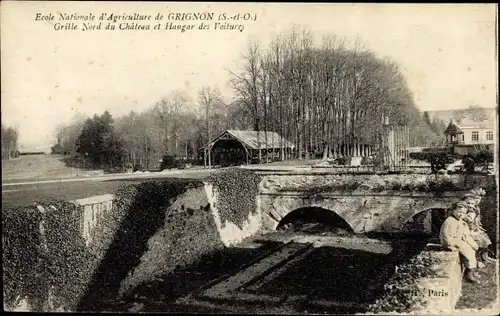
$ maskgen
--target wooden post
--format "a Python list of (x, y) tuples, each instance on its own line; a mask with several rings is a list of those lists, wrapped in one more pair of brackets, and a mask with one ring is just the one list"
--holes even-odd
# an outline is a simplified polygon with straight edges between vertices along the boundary
[(211, 145), (208, 150), (208, 157), (209, 169), (213, 168), (212, 167), (212, 163), (211, 150), (211, 148), (212, 150)]
[(409, 162), (409, 153), (408, 148), (410, 140), (409, 129), (407, 125), (406, 128), (406, 136), (407, 138), (405, 151), (406, 153), (406, 165), (408, 168)]

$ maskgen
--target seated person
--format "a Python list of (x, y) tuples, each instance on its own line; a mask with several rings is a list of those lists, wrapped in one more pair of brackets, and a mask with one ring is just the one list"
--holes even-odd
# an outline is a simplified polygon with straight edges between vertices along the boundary
[(467, 213), (468, 207), (466, 203), (459, 201), (461, 202), (454, 203), (451, 208), (448, 216), (441, 227), (439, 238), (442, 245), (451, 250), (455, 250), (459, 252), (461, 256), (461, 259), (465, 259), (463, 263), (464, 263), (466, 270), (464, 275), (466, 280), (475, 283), (479, 283), (478, 277), (475, 272), (477, 266), (476, 253), (478, 246), (476, 242), (472, 239), (470, 231), (467, 224), (463, 220)]
[(482, 196), (485, 190), (481, 191), (476, 191), (475, 194), (466, 194), (462, 199), (462, 201), (466, 202), (469, 209), (467, 215), (464, 220), (467, 222), (471, 231), (472, 237), (478, 244), (479, 248), (478, 252), (480, 260), (486, 262), (486, 263), (495, 261), (488, 256), (488, 247), (492, 244), (491, 240), (482, 226), (481, 221), (479, 205)]
[(477, 252), (479, 257), (478, 267), (483, 267), (484, 263), (488, 263), (495, 262), (488, 255), (488, 248), (492, 243), (489, 237), (486, 233), (482, 228), (479, 219), (476, 212), (470, 209), (464, 219), (464, 221), (468, 224), (471, 234), (472, 239), (477, 243), (479, 248)]

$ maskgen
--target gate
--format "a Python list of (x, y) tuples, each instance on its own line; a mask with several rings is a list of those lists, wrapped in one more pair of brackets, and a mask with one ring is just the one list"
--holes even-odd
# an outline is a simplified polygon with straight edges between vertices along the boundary
[(391, 171), (403, 171), (407, 169), (409, 161), (409, 154), (408, 150), (409, 144), (409, 128), (405, 125), (392, 125), (384, 124), (384, 131), (382, 139), (383, 155), (383, 169)]

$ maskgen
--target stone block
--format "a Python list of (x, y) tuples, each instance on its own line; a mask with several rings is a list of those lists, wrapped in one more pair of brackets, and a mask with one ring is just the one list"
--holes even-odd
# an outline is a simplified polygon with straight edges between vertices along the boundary
[(415, 311), (431, 311), (437, 313), (448, 313), (453, 311), (457, 302), (461, 295), (462, 277), (458, 253), (450, 251), (425, 250), (438, 262), (430, 268), (436, 273), (436, 275), (419, 279), (416, 285), (422, 290), (424, 303), (420, 306), (415, 306)]
[(282, 218), (281, 214), (277, 211), (275, 209), (271, 209), (269, 213), (270, 217), (274, 219), (279, 222)]
[(272, 218), (269, 214), (262, 214), (262, 229), (265, 231), (271, 230), (275, 230), (278, 224), (278, 222)]

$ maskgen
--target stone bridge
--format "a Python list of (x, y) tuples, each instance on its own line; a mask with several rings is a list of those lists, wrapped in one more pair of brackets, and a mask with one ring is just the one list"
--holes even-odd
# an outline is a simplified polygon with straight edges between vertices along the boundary
[[(457, 175), (436, 179), (434, 175), (340, 175), (336, 174), (305, 172), (263, 172), (259, 172), (263, 176), (257, 201), (262, 220), (261, 230), (266, 231), (275, 230), (286, 217), (298, 210), (303, 210), (307, 208), (320, 208), (334, 213), (341, 217), (352, 229), (356, 233), (379, 232), (397, 232), (406, 231), (409, 222), (419, 222), (419, 227), (430, 234), (433, 226), (435, 220), (440, 221), (433, 214), (437, 210), (443, 211), (474, 187), (495, 187), (495, 177), (480, 176), (468, 180), (468, 184), (463, 185), (463, 177)], [(424, 185), (433, 181), (443, 181), (454, 187), (447, 192), (446, 188), (439, 190), (428, 189)], [(496, 206), (496, 200), (494, 196), (485, 196), (481, 204)], [(407, 189), (411, 186), (416, 187), (420, 186), (418, 190)]]
[[(205, 185), (205, 193), (222, 241), (227, 246), (233, 245), (250, 236), (276, 230), (280, 224), (285, 222), (299, 212), (303, 214), (314, 208), (337, 215), (356, 233), (396, 232), (423, 231), (432, 234), (432, 227), (439, 229), (443, 211), (460, 198), (472, 188), (483, 187), (490, 192), (483, 200), (481, 206), (484, 227), (492, 238), (496, 237), (496, 182), (494, 176), (476, 176), (468, 179), (467, 184), (463, 186), (463, 178), (457, 175), (438, 180), (445, 180), (455, 186), (452, 190), (446, 190), (438, 192), (431, 190), (407, 190), (408, 186), (423, 186), (435, 179), (433, 175), (396, 175), (336, 174), (331, 172), (276, 170), (253, 170), (262, 176), (255, 208), (256, 212), (249, 214), (246, 220), (241, 226), (221, 218), (218, 209), (218, 194), (211, 185)], [(93, 241), (95, 229), (104, 213), (112, 211), (113, 195), (108, 194), (74, 201), (82, 207), (81, 232), (88, 246)]]

